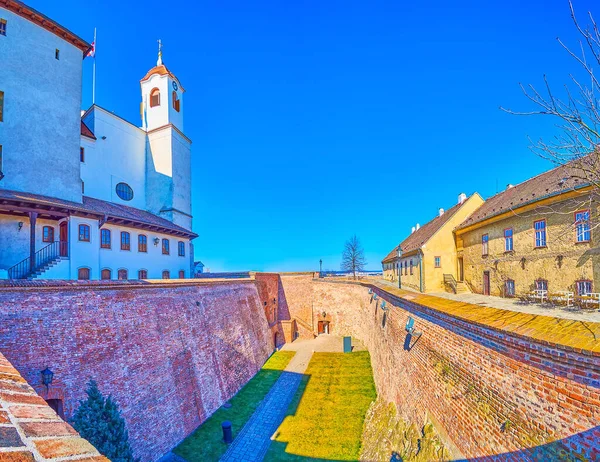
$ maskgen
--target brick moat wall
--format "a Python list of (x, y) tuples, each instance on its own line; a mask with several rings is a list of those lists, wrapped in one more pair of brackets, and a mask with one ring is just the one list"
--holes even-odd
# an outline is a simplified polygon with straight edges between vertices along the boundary
[[(464, 456), (481, 460), (562, 460), (565, 454), (578, 455), (590, 461), (600, 460), (600, 359), (597, 353), (533, 340), (480, 324), (475, 324), (395, 297), (374, 287), (378, 300), (368, 293), (369, 287), (354, 284), (313, 281), (306, 277), (282, 277), (290, 316), (300, 318), (307, 324), (324, 319), (330, 320), (330, 333), (338, 335), (352, 335), (363, 341), (370, 352), (378, 394), (396, 405), (404, 419), (422, 425), (430, 414)], [(416, 331), (422, 332), (421, 336), (408, 336), (405, 328), (409, 315), (415, 320)], [(508, 326), (514, 313), (497, 311), (496, 316), (505, 316)], [(565, 339), (569, 334), (569, 321), (555, 328), (564, 328)], [(386, 300), (389, 311), (385, 312), (381, 309), (382, 298)], [(557, 322), (549, 319), (549, 329)], [(599, 332), (598, 326), (587, 326)]]
[[(84, 398), (87, 380), (94, 378), (103, 394), (112, 394), (122, 409), (135, 455), (144, 461), (155, 461), (170, 450), (243, 386), (258, 370), (273, 350), (273, 337), (265, 315), (264, 302), (259, 294), (260, 285), (254, 281), (234, 281), (209, 284), (140, 286), (135, 284), (50, 287), (40, 288), (0, 289), (0, 350), (43, 398), (62, 399), (67, 419), (71, 416), (79, 400)], [(48, 392), (42, 384), (40, 372), (47, 366), (56, 374)]]

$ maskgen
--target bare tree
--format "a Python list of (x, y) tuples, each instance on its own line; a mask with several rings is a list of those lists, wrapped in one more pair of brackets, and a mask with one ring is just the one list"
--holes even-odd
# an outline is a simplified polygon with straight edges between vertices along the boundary
[[(540, 140), (531, 144), (531, 149), (538, 155), (553, 162), (556, 166), (565, 165), (565, 182), (572, 190), (584, 186), (591, 187), (591, 192), (584, 194), (578, 199), (571, 201), (571, 205), (553, 208), (547, 212), (570, 214), (577, 210), (588, 208), (594, 216), (594, 204), (598, 204), (600, 199), (600, 103), (598, 99), (600, 88), (600, 80), (594, 69), (600, 66), (600, 31), (591, 12), (588, 12), (589, 22), (588, 26), (582, 26), (576, 17), (572, 2), (569, 1), (571, 17), (580, 38), (576, 52), (559, 38), (557, 40), (561, 47), (571, 56), (581, 69), (578, 73), (584, 77), (579, 78), (570, 73), (570, 81), (560, 93), (553, 91), (545, 74), (544, 78), (544, 90), (540, 91), (532, 85), (519, 84), (524, 94), (535, 106), (534, 110), (526, 112), (515, 111), (501, 107), (506, 112), (518, 115), (546, 115), (556, 119), (559, 132), (552, 141)], [(597, 225), (600, 220), (593, 220)]]
[(356, 278), (356, 273), (364, 270), (367, 263), (364, 254), (364, 250), (357, 236), (355, 235), (345, 242), (342, 258), (341, 269), (345, 271), (352, 272), (355, 280)]

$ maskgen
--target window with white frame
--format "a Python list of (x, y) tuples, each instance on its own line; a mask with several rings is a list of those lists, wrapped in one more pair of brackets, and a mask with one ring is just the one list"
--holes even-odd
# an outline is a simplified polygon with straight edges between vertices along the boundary
[(577, 295), (582, 296), (589, 294), (593, 292), (592, 287), (592, 281), (588, 280), (581, 280), (576, 282), (577, 294)]
[(546, 247), (546, 219), (534, 222), (535, 238), (535, 247)]
[(583, 210), (575, 213), (576, 237), (576, 242), (589, 242), (591, 239), (590, 216), (590, 210)]
[(508, 298), (509, 297), (515, 296), (515, 281), (511, 279), (507, 279), (505, 283), (505, 294)]
[(508, 228), (504, 230), (505, 248), (505, 252), (509, 252), (513, 251), (513, 230), (512, 228)]
[(489, 242), (489, 238), (488, 234), (484, 234), (483, 236), (482, 234), (482, 256), (487, 256), (489, 251), (489, 245), (488, 247)]

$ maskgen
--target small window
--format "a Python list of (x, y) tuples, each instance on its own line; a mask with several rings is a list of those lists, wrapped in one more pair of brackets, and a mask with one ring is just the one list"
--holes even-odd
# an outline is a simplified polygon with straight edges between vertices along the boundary
[(7, 20), (3, 19), (0, 18), (0, 35), (5, 36), (6, 36), (7, 24)]
[(434, 259), (434, 265), (436, 268), (440, 268), (441, 266), (441, 257), (437, 256), (435, 256)]
[(82, 194), (86, 193), (85, 192), (84, 182), (82, 180), (81, 189)]
[(590, 210), (584, 210), (575, 213), (576, 238), (576, 242), (589, 242), (591, 239), (590, 216)]
[(170, 254), (169, 245), (169, 240), (167, 239), (162, 239), (162, 254), (168, 255)]
[(508, 297), (514, 297), (515, 295), (515, 281), (510, 279), (507, 279), (505, 283), (505, 295)]
[(49, 243), (54, 242), (54, 228), (50, 226), (44, 226), (43, 229), (42, 240), (43, 242), (47, 242)]
[(142, 269), (138, 271), (138, 279), (148, 279), (147, 270)]
[(535, 247), (546, 247), (546, 219), (534, 222), (535, 238)]
[(178, 98), (177, 92), (173, 90), (172, 94), (173, 104), (173, 108), (174, 108), (176, 112), (180, 112), (180, 101)]
[(150, 96), (150, 107), (160, 106), (160, 92), (158, 88), (155, 88), (151, 91)]
[(125, 269), (119, 269), (118, 272), (118, 279), (121, 280), (127, 280), (128, 278), (128, 271)]
[(548, 289), (548, 281), (543, 279), (539, 279), (535, 281), (535, 284), (536, 290), (543, 290), (547, 291)]
[(80, 147), (80, 162), (85, 162), (85, 149), (84, 147)]
[(489, 238), (488, 234), (484, 234), (483, 236), (482, 234), (482, 256), (487, 256), (489, 251), (488, 245), (489, 239)]
[(166, 270), (162, 272), (162, 279), (170, 279), (170, 272), (167, 270)]
[(122, 182), (116, 185), (116, 192), (119, 198), (120, 198), (125, 201), (129, 201), (133, 199), (133, 191), (131, 187), (127, 184)]
[(508, 228), (504, 230), (505, 246), (505, 252), (509, 252), (513, 251), (513, 230), (512, 228)]
[(78, 280), (89, 280), (90, 278), (90, 269), (88, 268), (79, 268), (78, 271)]
[(55, 59), (58, 60), (60, 59), (60, 51), (59, 49), (55, 49)]
[(0, 91), (0, 122), (4, 121), (3, 120), (3, 116), (4, 100), (4, 92), (2, 91)]
[(147, 252), (147, 236), (145, 235), (140, 235), (142, 234), (138, 235), (138, 252)]
[(111, 270), (109, 269), (103, 269), (101, 272), (101, 279), (104, 280), (110, 280), (112, 276), (111, 275)]
[(178, 276), (179, 279), (185, 279), (185, 272), (184, 270), (180, 270)]
[(178, 244), (178, 256), (185, 256), (185, 244), (183, 241), (179, 241)]
[(102, 229), (101, 232), (101, 248), (108, 249), (112, 248), (111, 247), (111, 231), (108, 229)]
[(410, 263), (410, 275), (413, 275), (413, 261), (411, 258)]
[(129, 251), (130, 249), (130, 233), (128, 232), (121, 232), (121, 250), (124, 250)]
[(588, 280), (581, 280), (576, 282), (577, 294), (577, 295), (582, 296), (587, 295), (593, 292), (592, 281)]
[(89, 226), (84, 224), (80, 224), (79, 227), (79, 241), (90, 242), (90, 228)]

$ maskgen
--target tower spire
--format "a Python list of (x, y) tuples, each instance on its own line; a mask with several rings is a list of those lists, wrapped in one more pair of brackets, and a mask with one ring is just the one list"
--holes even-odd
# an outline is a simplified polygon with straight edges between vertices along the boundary
[(162, 43), (161, 39), (158, 39), (158, 55), (157, 66), (161, 66), (163, 64), (162, 59)]

